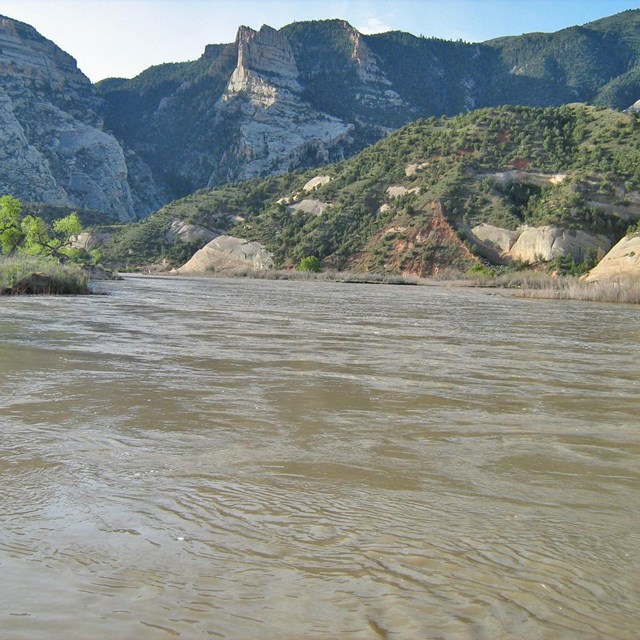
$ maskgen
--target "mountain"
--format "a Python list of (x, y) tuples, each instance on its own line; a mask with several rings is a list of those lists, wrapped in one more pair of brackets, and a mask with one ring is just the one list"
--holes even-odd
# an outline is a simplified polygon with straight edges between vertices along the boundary
[(153, 67), (132, 80), (110, 79), (98, 84), (98, 92), (106, 101), (105, 126), (132, 148), (152, 167), (155, 179), (177, 197), (206, 186), (322, 164), (345, 158), (417, 117), (449, 115), (501, 104), (552, 106), (579, 101), (626, 109), (640, 97), (640, 11), (628, 11), (603, 20), (551, 34), (532, 34), (476, 44), (429, 39), (398, 32), (364, 36), (344, 21), (332, 20), (294, 23), (277, 31), (264, 25), (258, 32), (241, 26), (234, 44), (209, 46), (199, 61)]
[(626, 109), (640, 98), (640, 10), (632, 10), (582, 26), (547, 34), (529, 34), (476, 44), (431, 39), (398, 32), (364, 35), (342, 20), (296, 22), (280, 29), (240, 27), (234, 43), (208, 45), (199, 60), (154, 66), (132, 79), (111, 78), (92, 86), (72, 58), (27, 25), (3, 17), (0, 25), (0, 137), (4, 162), (0, 163), (0, 188), (26, 200), (114, 213), (121, 220), (143, 217), (164, 203), (202, 188), (344, 160), (416, 118), (464, 113), (480, 108), (509, 104), (555, 107), (572, 101)]
[(24, 200), (66, 208), (79, 208), (111, 213), (121, 220), (131, 220), (158, 207), (166, 198), (154, 185), (150, 170), (136, 154), (123, 148), (113, 135), (104, 131), (102, 116), (103, 105), (90, 82), (78, 69), (75, 60), (29, 26), (8, 18), (0, 17), (0, 193), (9, 193)]
[(214, 237), (225, 234), (262, 244), (270, 251), (277, 267), (295, 267), (305, 256), (317, 256), (326, 267), (384, 273), (410, 273), (423, 276), (452, 268), (466, 270), (483, 259), (496, 263), (533, 262), (560, 259), (587, 263), (604, 254), (640, 217), (640, 120), (638, 115), (576, 104), (556, 108), (492, 107), (449, 118), (418, 120), (404, 127), (354, 157), (329, 166), (204, 189), (169, 204), (146, 219), (117, 231), (102, 249), (104, 258), (119, 266), (143, 265), (163, 261), (177, 266)]
[[(373, 128), (335, 114), (310, 99), (311, 80), (302, 73), (286, 31), (263, 26), (258, 32), (241, 26), (234, 44), (208, 46), (203, 56), (195, 62), (153, 67), (132, 80), (111, 79), (99, 83), (98, 90), (106, 103), (105, 122), (114, 134), (136, 150), (151, 166), (158, 181), (168, 187), (174, 196), (184, 195), (204, 186), (286, 171), (292, 168), (316, 166), (348, 156), (381, 137), (381, 127), (374, 121)], [(345, 23), (334, 21), (355, 37), (360, 35)], [(326, 43), (319, 41), (320, 54)]]
[(640, 10), (628, 10), (610, 17), (580, 26), (571, 27), (552, 34), (535, 33), (514, 37), (502, 38), (485, 43), (500, 51), (501, 58), (509, 69), (512, 76), (522, 81), (510, 96), (510, 103), (521, 103), (542, 106), (572, 102), (586, 102), (601, 106), (619, 109), (629, 108), (640, 96)]

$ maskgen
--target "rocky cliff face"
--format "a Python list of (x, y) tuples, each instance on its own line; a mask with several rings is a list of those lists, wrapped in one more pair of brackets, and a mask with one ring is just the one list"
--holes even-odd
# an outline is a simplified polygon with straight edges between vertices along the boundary
[(312, 157), (314, 164), (326, 163), (348, 138), (353, 126), (327, 114), (319, 112), (303, 99), (297, 66), (286, 36), (266, 25), (257, 31), (241, 26), (237, 39), (237, 64), (216, 106), (218, 113), (218, 125), (231, 118), (235, 124), (235, 132), (232, 141), (209, 179), (209, 186), (225, 181), (282, 172), (304, 163), (304, 158)]
[(265, 25), (257, 32), (245, 26), (239, 28), (236, 42), (237, 52), (237, 65), (232, 74), (221, 100), (226, 102), (243, 93), (252, 104), (266, 107), (273, 106), (279, 98), (290, 97), (301, 92), (296, 64), (289, 44), (285, 36)]
[[(97, 97), (90, 82), (78, 69), (74, 59), (27, 25), (7, 18), (0, 17), (0, 193), (9, 193), (25, 201), (42, 202), (52, 205), (109, 212), (122, 220), (131, 220), (156, 208), (161, 201), (160, 193), (148, 184), (152, 177), (140, 159), (126, 155), (116, 138), (102, 130), (101, 102)], [(137, 181), (147, 184), (139, 193), (131, 186)]]

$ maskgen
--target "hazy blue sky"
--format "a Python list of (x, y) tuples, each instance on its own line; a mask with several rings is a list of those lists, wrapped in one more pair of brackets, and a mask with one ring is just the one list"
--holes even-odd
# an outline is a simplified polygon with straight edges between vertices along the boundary
[(239, 24), (257, 28), (264, 24), (277, 28), (294, 21), (342, 17), (365, 34), (395, 29), (420, 35), (477, 42), (504, 35), (514, 35), (534, 31), (554, 31), (577, 24), (582, 24), (627, 9), (640, 8), (639, 0), (492, 0), (0, 0), (0, 13), (28, 23), (77, 59), (80, 68), (94, 81), (111, 76), (131, 77), (153, 64), (196, 59), (203, 51), (206, 44), (233, 42)]

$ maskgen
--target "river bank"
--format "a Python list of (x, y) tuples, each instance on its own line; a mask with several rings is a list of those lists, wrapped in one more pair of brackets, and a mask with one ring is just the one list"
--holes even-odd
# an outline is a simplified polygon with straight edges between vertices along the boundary
[(247, 270), (232, 272), (205, 272), (179, 273), (167, 271), (150, 271), (140, 275), (182, 278), (220, 279), (225, 278), (300, 281), (334, 282), (338, 283), (428, 286), (480, 289), (512, 296), (533, 298), (633, 304), (640, 304), (640, 280), (634, 279), (587, 282), (576, 276), (562, 276), (541, 271), (525, 270), (490, 276), (477, 274), (471, 276), (455, 272), (429, 277), (419, 277), (411, 275), (365, 273), (333, 271), (312, 272), (289, 270)]
[(20, 255), (8, 257), (0, 257), (0, 295), (88, 295), (94, 293), (91, 285), (91, 281), (116, 280), (122, 280), (121, 276), (101, 266), (91, 266), (68, 263), (63, 264), (54, 258)]
[(0, 258), (0, 295), (28, 295), (41, 294), (48, 295), (87, 294), (91, 293), (89, 285), (89, 276), (79, 265), (71, 264), (62, 264), (55, 259), (23, 255)]
[[(194, 278), (207, 279), (226, 278), (272, 280), (327, 282), (358, 284), (429, 286), (482, 289), (517, 297), (629, 304), (640, 304), (640, 281), (635, 279), (588, 282), (574, 276), (560, 276), (539, 271), (521, 271), (492, 276), (474, 274), (471, 278), (466, 274), (450, 273), (437, 277), (421, 278), (409, 275), (363, 273), (334, 271), (314, 272), (286, 270), (247, 270), (236, 272), (212, 272), (180, 274), (173, 272), (151, 270), (137, 275), (173, 278)], [(56, 260), (31, 256), (0, 257), (0, 295), (29, 295), (36, 294), (53, 295), (88, 294), (92, 292), (89, 282), (93, 280), (115, 279), (122, 277), (99, 267), (88, 268), (73, 264), (61, 264)]]
[(575, 276), (558, 276), (541, 272), (517, 272), (490, 277), (478, 277), (468, 280), (466, 286), (489, 289), (504, 292), (518, 297), (610, 303), (640, 304), (640, 279), (634, 278), (588, 282)]

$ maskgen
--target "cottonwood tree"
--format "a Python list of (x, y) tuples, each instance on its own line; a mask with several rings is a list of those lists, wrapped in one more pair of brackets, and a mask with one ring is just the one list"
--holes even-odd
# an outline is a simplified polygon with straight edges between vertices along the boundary
[(0, 248), (3, 254), (10, 254), (16, 251), (23, 239), (23, 233), (20, 225), (22, 206), (19, 200), (10, 195), (6, 195), (0, 198)]
[(76, 212), (54, 221), (51, 225), (41, 217), (30, 214), (23, 215), (23, 207), (21, 202), (13, 196), (6, 195), (0, 198), (0, 244), (1, 252), (6, 255), (17, 253), (52, 257), (62, 262), (70, 261), (81, 262), (91, 257), (83, 250), (73, 246), (74, 240), (83, 230), (82, 224)]

